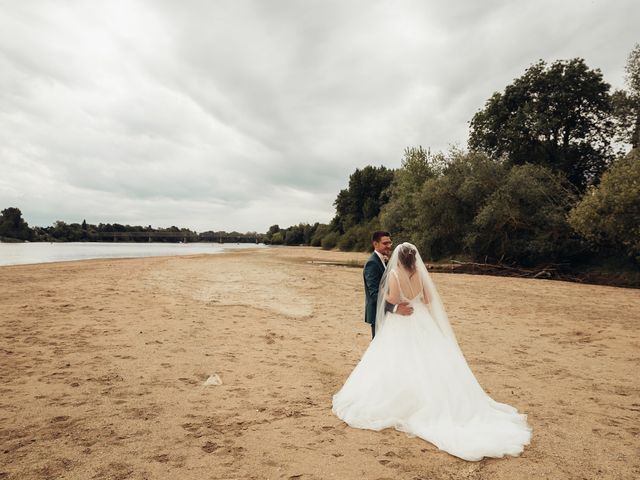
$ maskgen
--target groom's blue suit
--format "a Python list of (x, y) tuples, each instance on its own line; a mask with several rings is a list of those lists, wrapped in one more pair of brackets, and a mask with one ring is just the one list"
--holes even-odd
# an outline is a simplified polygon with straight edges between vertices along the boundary
[[(376, 313), (379, 289), (381, 280), (385, 270), (385, 267), (382, 261), (375, 251), (374, 251), (365, 264), (363, 273), (365, 293), (365, 322), (371, 325), (372, 331), (372, 337), (375, 336)], [(385, 305), (387, 311), (389, 305)]]

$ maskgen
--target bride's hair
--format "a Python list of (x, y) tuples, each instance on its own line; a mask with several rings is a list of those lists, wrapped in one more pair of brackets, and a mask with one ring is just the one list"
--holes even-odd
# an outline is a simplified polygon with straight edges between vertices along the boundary
[(408, 270), (412, 272), (416, 269), (416, 250), (412, 246), (404, 245), (404, 244), (399, 246), (398, 259), (401, 264)]

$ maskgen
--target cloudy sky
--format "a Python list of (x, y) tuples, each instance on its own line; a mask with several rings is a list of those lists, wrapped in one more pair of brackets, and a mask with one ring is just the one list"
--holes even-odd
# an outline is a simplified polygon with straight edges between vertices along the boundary
[(537, 59), (550, 61), (581, 56), (615, 88), (623, 87), (626, 57), (639, 39), (640, 2), (636, 0), (506, 0), (410, 1), (292, 0), (78, 1), (0, 0), (0, 208), (19, 206), (30, 225), (51, 225), (55, 220), (184, 226), (200, 231), (217, 229), (264, 232), (273, 223), (287, 226), (301, 222), (328, 222), (333, 215), (333, 201), (355, 168), (371, 165), (399, 166), (404, 147), (421, 145), (438, 151), (467, 143), (468, 121), (494, 91), (500, 91)]

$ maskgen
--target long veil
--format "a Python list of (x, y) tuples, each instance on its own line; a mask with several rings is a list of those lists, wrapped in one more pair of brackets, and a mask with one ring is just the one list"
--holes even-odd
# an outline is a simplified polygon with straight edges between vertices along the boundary
[(419, 273), (424, 290), (428, 297), (429, 302), (427, 306), (432, 318), (445, 338), (451, 341), (457, 346), (457, 341), (449, 321), (443, 304), (435, 286), (419, 253), (416, 247), (410, 243), (406, 242), (397, 246), (394, 250), (388, 262), (380, 284), (376, 315), (376, 333), (383, 328), (387, 314), (387, 298), (389, 291), (389, 283), (393, 277), (390, 272), (398, 271), (399, 254), (407, 249), (415, 250), (417, 272)]
[[(463, 459), (476, 461), (484, 457), (518, 456), (530, 441), (531, 432), (526, 415), (520, 413), (512, 406), (494, 401), (483, 389), (470, 369), (458, 344), (439, 294), (415, 246), (405, 242), (396, 247), (389, 261), (378, 292), (376, 327), (378, 332), (340, 391), (333, 398), (333, 412), (350, 426), (375, 430), (392, 427), (427, 440), (439, 448)], [(387, 311), (389, 288), (397, 281), (401, 291), (404, 283), (404, 262), (414, 255), (427, 305), (421, 305), (420, 293), (416, 298), (415, 288), (403, 293), (406, 302), (410, 296), (414, 312), (412, 316), (404, 317)], [(413, 271), (408, 288), (417, 280)]]
[[(468, 365), (458, 344), (439, 294), (415, 246), (405, 242), (396, 247), (389, 261), (378, 292), (376, 327), (380, 334), (375, 337), (340, 391), (333, 397), (333, 412), (352, 427), (376, 430), (392, 427), (427, 440), (439, 448), (466, 460), (479, 460), (484, 457), (518, 456), (530, 441), (531, 432), (526, 415), (520, 413), (512, 406), (494, 401), (482, 388)], [(402, 291), (404, 262), (414, 255), (427, 304), (422, 306), (420, 295), (415, 296), (415, 289), (402, 293), (405, 300), (410, 296), (414, 312), (412, 316), (406, 317), (386, 311), (389, 288), (397, 281)], [(409, 281), (415, 285), (416, 278), (413, 274)]]

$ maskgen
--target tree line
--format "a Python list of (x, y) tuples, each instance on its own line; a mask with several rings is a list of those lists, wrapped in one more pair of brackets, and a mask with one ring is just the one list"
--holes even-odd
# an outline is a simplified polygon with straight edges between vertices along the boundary
[[(336, 213), (329, 225), (316, 224), (304, 243), (329, 249), (370, 250), (370, 233), (379, 229), (391, 231), (395, 242), (409, 241), (417, 245), (429, 261), (452, 259), (530, 266), (556, 262), (569, 267), (609, 264), (614, 267), (637, 269), (640, 264), (640, 45), (636, 45), (628, 57), (624, 90), (612, 91), (599, 69), (590, 69), (581, 58), (547, 64), (542, 61), (535, 63), (501, 92), (494, 93), (471, 119), (468, 147), (434, 153), (421, 147), (407, 147), (399, 169), (369, 166), (357, 170), (350, 176), (347, 188), (340, 191), (334, 203)], [(288, 233), (310, 227), (303, 224), (278, 231), (277, 241), (285, 243)]]
[(202, 241), (228, 243), (251, 243), (262, 242), (264, 235), (256, 232), (249, 232), (243, 233), (211, 230), (199, 233), (189, 229), (172, 226), (168, 228), (155, 228), (151, 226), (135, 226), (110, 223), (88, 224), (85, 219), (80, 223), (67, 223), (63, 221), (56, 221), (52, 226), (31, 228), (23, 218), (20, 209), (16, 207), (5, 208), (0, 213), (0, 240), (7, 241), (87, 242), (107, 242), (111, 241), (138, 242), (164, 242), (169, 243)]

